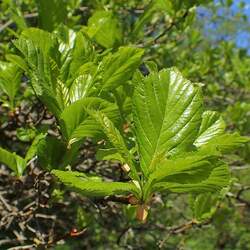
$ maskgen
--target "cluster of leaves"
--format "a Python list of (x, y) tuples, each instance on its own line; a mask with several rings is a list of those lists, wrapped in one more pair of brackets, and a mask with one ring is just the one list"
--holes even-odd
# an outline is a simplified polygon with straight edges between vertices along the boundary
[[(57, 170), (51, 171), (62, 181), (81, 190), (84, 194), (95, 196), (101, 195), (105, 196), (117, 194), (132, 193), (137, 200), (133, 202), (138, 205), (138, 214), (141, 207), (150, 202), (153, 192), (168, 190), (176, 192), (190, 192), (197, 193), (218, 191), (229, 183), (229, 174), (226, 165), (218, 159), (222, 156), (219, 152), (248, 141), (236, 134), (224, 134), (225, 125), (220, 117), (216, 113), (208, 111), (204, 113), (200, 86), (191, 83), (182, 77), (176, 69), (163, 70), (158, 72), (155, 65), (151, 63), (151, 67), (149, 75), (145, 77), (138, 72), (134, 76), (131, 88), (135, 90), (132, 96), (133, 102), (131, 107), (128, 99), (128, 111), (133, 113), (130, 123), (134, 132), (134, 143), (127, 147), (130, 138), (124, 138), (119, 129), (124, 121), (121, 116), (127, 113), (125, 102), (131, 94), (126, 91), (123, 87), (131, 77), (141, 62), (142, 50), (131, 47), (121, 47), (117, 52), (103, 56), (97, 55), (91, 44), (82, 32), (75, 34), (71, 33), (69, 40), (61, 40), (60, 34), (53, 34), (37, 29), (32, 28), (25, 30), (14, 44), (23, 56), (8, 55), (9, 60), (16, 63), (29, 77), (35, 94), (54, 115), (57, 119), (60, 130), (61, 138), (46, 137), (36, 144), (39, 160), (43, 168), (52, 169), (61, 169), (72, 164), (76, 157), (80, 143), (76, 143), (86, 137), (99, 138), (102, 130), (113, 147), (107, 149), (106, 154), (111, 151), (122, 164), (128, 165), (131, 183), (103, 182), (98, 178), (94, 180), (76, 172)], [(2, 161), (21, 174), (31, 156), (27, 156), (24, 160), (14, 154), (10, 154), (2, 150)], [(69, 35), (69, 31), (64, 29), (64, 34)], [(121, 100), (124, 95), (118, 106), (117, 98)], [(118, 129), (114, 124), (118, 122)]]
[[(4, 56), (0, 64), (0, 87), (3, 94), (1, 98), (2, 107), (13, 113), (23, 100), (37, 98), (55, 118), (54, 136), (49, 133), (49, 128), (41, 133), (41, 129), (32, 126), (36, 136), (24, 157), (0, 147), (0, 161), (11, 168), (18, 176), (22, 176), (30, 161), (36, 159), (39, 166), (57, 176), (60, 181), (83, 195), (95, 197), (103, 196), (128, 195), (128, 203), (136, 208), (137, 219), (145, 221), (155, 193), (189, 193), (193, 216), (199, 223), (215, 215), (218, 202), (226, 196), (228, 187), (231, 181), (229, 167), (225, 156), (248, 141), (248, 137), (228, 132), (224, 120), (218, 112), (205, 110), (201, 82), (209, 85), (204, 89), (209, 99), (204, 101), (210, 106), (224, 112), (225, 100), (234, 98), (234, 92), (226, 91), (218, 109), (214, 104), (214, 99), (221, 90), (240, 86), (245, 89), (249, 78), (249, 58), (232, 44), (225, 42), (216, 47), (201, 42), (202, 36), (191, 24), (195, 19), (195, 7), (208, 1), (150, 1), (121, 3), (114, 1), (86, 1), (87, 18), (75, 13), (81, 5), (81, 1), (67, 1), (62, 5), (56, 0), (52, 1), (38, 1), (32, 6), (38, 9), (37, 28), (27, 21), (20, 9), (28, 8), (24, 0), (21, 6), (13, 5), (9, 14), (17, 26), (14, 39), (5, 47), (0, 48)], [(81, 147), (87, 137), (97, 144), (96, 159), (119, 162), (126, 176), (126, 181), (108, 180), (102, 176), (74, 171)], [(247, 135), (249, 120), (244, 115), (250, 110), (247, 103), (233, 103), (225, 112), (235, 115), (231, 121), (225, 115), (226, 121), (236, 123), (241, 118), (241, 124), (235, 126), (241, 132)], [(139, 16), (136, 11), (127, 19), (127, 13), (138, 8), (145, 9)], [(22, 97), (23, 87), (30, 93)], [(177, 66), (183, 73), (178, 70), (173, 66)], [(217, 60), (223, 54), (223, 59)], [(201, 49), (194, 49), (199, 45)]]

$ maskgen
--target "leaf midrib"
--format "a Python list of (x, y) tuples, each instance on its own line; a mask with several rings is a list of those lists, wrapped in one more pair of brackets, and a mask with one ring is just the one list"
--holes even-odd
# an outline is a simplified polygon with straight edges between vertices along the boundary
[[(155, 158), (157, 158), (159, 154), (155, 154), (158, 150), (160, 140), (160, 136), (158, 136), (158, 137), (154, 151), (152, 155), (153, 156), (150, 162), (149, 167), (149, 172), (152, 168), (152, 166), (155, 160)], [(167, 108), (169, 100), (169, 97), (171, 93), (168, 90), (168, 94), (165, 105), (164, 114), (161, 124), (161, 127), (158, 134), (159, 135), (163, 134), (162, 133), (164, 122), (165, 119), (167, 114), (166, 113), (168, 109)], [(188, 103), (187, 107), (185, 108), (175, 120), (172, 124), (169, 125), (168, 129), (172, 127), (181, 116), (185, 110), (189, 107), (195, 97), (197, 93), (196, 91)], [(183, 94), (188, 87), (190, 87), (190, 86), (187, 82), (184, 90), (183, 90), (181, 95), (183, 95)], [(181, 98), (179, 98), (171, 108), (173, 109), (179, 102)], [(176, 83), (179, 79), (177, 75), (172, 85), (176, 84)], [(170, 83), (171, 79), (169, 79), (169, 86), (170, 88)], [(169, 138), (168, 139), (168, 140), (175, 136), (175, 135)], [(189, 121), (193, 118), (191, 116), (191, 118)], [(171, 75), (168, 76), (171, 78)], [(182, 129), (186, 124), (181, 128)], [(181, 87), (180, 85), (179, 88)]]

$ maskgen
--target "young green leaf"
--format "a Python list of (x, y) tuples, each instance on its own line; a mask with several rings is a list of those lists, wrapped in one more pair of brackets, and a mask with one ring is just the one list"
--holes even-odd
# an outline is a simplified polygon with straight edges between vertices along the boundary
[(98, 111), (92, 112), (94, 111), (90, 110), (90, 113), (101, 126), (105, 134), (109, 140), (113, 145), (121, 156), (123, 160), (123, 164), (124, 163), (128, 164), (132, 171), (131, 175), (134, 179), (139, 180), (139, 179), (133, 160), (132, 156), (129, 151), (122, 136), (119, 131), (114, 125), (110, 119), (104, 114), (102, 112)]
[(195, 146), (199, 147), (205, 144), (206, 144), (215, 137), (216, 137), (224, 133), (225, 127), (225, 123), (221, 116), (216, 112), (212, 111), (207, 111), (203, 113), (202, 117), (202, 121), (199, 132), (198, 137), (195, 141), (194, 144)]
[(55, 29), (59, 24), (64, 23), (67, 16), (67, 1), (63, 0), (36, 0), (37, 5), (38, 9), (39, 19), (39, 26), (43, 29), (49, 31), (51, 31)]
[(28, 67), (28, 74), (31, 78), (31, 83), (35, 93), (48, 108), (52, 112), (53, 112), (58, 118), (63, 108), (57, 97), (57, 89), (58, 81), (56, 76), (58, 75), (58, 67), (57, 63), (58, 59), (58, 44), (54, 36), (47, 32), (35, 28), (31, 28), (22, 32), (21, 36), (18, 40), (14, 41), (14, 44), (22, 54), (26, 63)]
[(21, 30), (25, 30), (23, 29), (27, 28), (27, 24), (25, 19), (20, 8), (16, 2), (15, 1), (11, 1), (13, 2), (10, 2), (10, 6), (9, 11), (12, 19), (16, 24), (20, 31)]
[[(153, 192), (166, 190), (174, 192), (186, 192), (197, 193), (218, 191), (228, 185), (230, 176), (228, 166), (220, 160), (223, 147), (233, 147), (247, 141), (245, 138), (224, 134), (225, 126), (224, 122), (220, 116), (216, 113), (211, 111), (203, 112), (203, 105), (200, 87), (183, 78), (181, 74), (175, 69), (168, 69), (158, 72), (153, 70), (148, 76), (144, 77), (138, 72), (134, 78), (135, 88), (133, 99), (133, 117), (135, 136), (135, 140), (138, 145), (139, 164), (143, 172), (143, 177), (138, 179), (137, 169), (133, 166), (131, 177), (135, 180), (139, 181), (143, 194), (140, 198), (142, 202), (147, 202)], [(123, 158), (122, 162), (134, 166), (133, 154), (130, 153), (123, 138), (118, 130), (105, 114), (100, 111), (92, 111), (90, 108), (89, 112), (101, 126), (105, 134), (113, 146), (111, 157), (118, 159), (117, 153)], [(215, 139), (225, 137), (224, 140), (220, 140), (221, 146)]]
[(25, 61), (22, 57), (14, 54), (7, 54), (6, 57), (7, 60), (13, 64), (14, 64), (19, 67), (19, 68), (25, 72), (28, 72), (28, 66)]
[(69, 106), (71, 101), (70, 99), (70, 95), (69, 90), (65, 84), (60, 80), (57, 81), (56, 94), (56, 98), (62, 110), (63, 110), (68, 106)]
[(57, 169), (63, 169), (67, 166), (72, 164), (76, 160), (80, 144), (76, 143), (69, 148), (68, 148), (66, 143), (65, 143), (61, 140), (55, 137), (49, 136), (41, 138), (40, 139), (36, 145), (37, 149), (38, 161), (41, 167), (48, 170)]
[(16, 130), (17, 132), (17, 138), (21, 141), (25, 142), (29, 142), (33, 140), (35, 138), (36, 134), (36, 132), (34, 128), (27, 128), (21, 127)]
[(160, 182), (168, 182), (191, 183), (195, 183), (202, 182), (207, 179), (215, 167), (217, 166), (216, 163), (221, 155), (216, 149), (206, 148), (197, 151), (187, 153), (175, 158), (171, 159), (164, 159), (158, 162), (156, 169), (150, 174), (148, 179), (143, 189), (144, 191), (144, 199), (147, 199), (150, 193), (150, 189), (153, 189), (155, 185)]
[(15, 99), (16, 95), (19, 90), (21, 82), (21, 78), (22, 72), (17, 66), (12, 63), (2, 62), (0, 62), (0, 89), (8, 96), (9, 100), (9, 105), (12, 110), (15, 106)]
[(182, 176), (189, 175), (189, 179), (198, 174), (197, 178), (202, 180), (204, 175), (207, 177), (215, 166), (214, 161), (218, 159), (221, 155), (218, 151), (214, 150), (207, 149), (185, 154), (183, 157), (171, 159), (165, 159), (158, 163), (156, 169), (149, 176), (149, 180), (159, 182), (168, 179), (172, 179), (177, 178)]
[(157, 162), (168, 155), (168, 156), (177, 154), (181, 152), (190, 150), (193, 146), (195, 139), (198, 134), (201, 121), (203, 106), (200, 87), (192, 84), (187, 80), (175, 69), (167, 69), (159, 72), (151, 73), (150, 76), (137, 78), (135, 83), (134, 104), (133, 110), (135, 127), (135, 132), (138, 145), (141, 168), (146, 176), (155, 169)]
[(93, 77), (89, 74), (82, 74), (74, 80), (70, 88), (69, 93), (70, 102), (72, 103), (84, 98), (90, 95), (91, 91), (93, 91), (93, 87), (94, 81)]
[(145, 10), (141, 16), (137, 19), (134, 26), (132, 35), (136, 38), (144, 29), (143, 28), (144, 25), (152, 20), (155, 13), (160, 11), (166, 15), (173, 15), (174, 13), (173, 7), (173, 3), (170, 2), (172, 1), (160, 0), (152, 0), (145, 9)]
[(26, 167), (26, 161), (21, 157), (2, 148), (0, 148), (0, 162), (4, 164), (14, 171), (15, 172), (17, 176), (21, 176)]
[(124, 163), (124, 159), (121, 155), (117, 150), (116, 148), (110, 148), (106, 149), (100, 149), (97, 151), (95, 156), (97, 160), (103, 160), (118, 161), (122, 163), (123, 161)]
[(80, 69), (83, 65), (94, 61), (96, 54), (93, 45), (90, 40), (90, 39), (85, 36), (81, 31), (77, 32), (77, 33), (71, 30), (64, 26), (59, 26), (55, 33), (58, 38), (59, 42), (59, 50), (61, 54), (60, 59), (60, 79), (65, 82), (67, 82), (67, 86), (70, 86), (73, 81), (81, 74)]
[(37, 153), (39, 142), (46, 137), (46, 134), (40, 133), (42, 134), (38, 134), (34, 139), (31, 145), (26, 153), (25, 157), (25, 161), (27, 162), (33, 158)]
[(89, 116), (88, 112), (86, 110), (90, 109), (93, 110), (100, 110), (108, 116), (111, 120), (115, 120), (119, 119), (119, 113), (117, 108), (114, 104), (99, 98), (95, 97), (89, 97), (77, 101), (72, 104), (65, 109), (61, 115), (60, 120), (61, 127), (63, 134), (68, 141), (69, 145), (85, 137), (98, 135), (101, 131), (100, 126), (97, 122), (95, 122), (93, 118)]
[(246, 143), (250, 141), (250, 138), (246, 136), (241, 136), (236, 132), (234, 133), (225, 133), (219, 136), (215, 137), (208, 142), (205, 146), (211, 147), (215, 147), (222, 152), (225, 153), (229, 152), (242, 146)]
[(121, 43), (122, 41), (122, 31), (121, 26), (118, 19), (112, 12), (108, 11), (96, 11), (93, 15), (93, 16), (89, 18), (88, 23), (88, 27), (87, 25), (86, 31), (89, 37), (93, 39), (102, 46), (106, 48), (112, 48), (116, 45)]
[(141, 63), (141, 58), (143, 54), (143, 50), (141, 49), (136, 48), (132, 47), (121, 47), (116, 53), (107, 55), (102, 61), (100, 65), (100, 68), (103, 73), (102, 78), (103, 86), (101, 87), (103, 91), (104, 90), (108, 91), (112, 90), (120, 85), (124, 85), (133, 75), (133, 74)]
[(186, 192), (194, 193), (213, 192), (218, 191), (225, 187), (229, 184), (230, 176), (229, 170), (227, 165), (223, 162), (217, 161), (217, 162), (213, 164), (216, 164), (211, 172), (208, 177), (203, 180), (198, 182), (187, 176), (178, 182), (174, 180), (166, 182), (160, 182), (154, 185), (153, 187), (153, 191), (160, 191), (167, 190), (178, 193), (188, 193)]
[(89, 177), (84, 174), (77, 172), (71, 171), (67, 171), (53, 170), (52, 173), (53, 174), (58, 177), (60, 181), (71, 187), (76, 189), (85, 195), (97, 197), (98, 196), (107, 196), (116, 195), (127, 194), (131, 193), (137, 196), (140, 192), (140, 190), (132, 183), (126, 182), (128, 183), (122, 182), (113, 182), (101, 181), (99, 178), (95, 177)]
[(191, 205), (194, 218), (199, 221), (203, 221), (211, 218), (212, 216), (216, 211), (216, 206), (218, 202), (218, 194), (206, 193), (201, 193), (203, 194), (193, 195), (192, 196)]
[(90, 41), (82, 32), (78, 32), (76, 36), (76, 37), (72, 53), (72, 61), (70, 65), (70, 74), (73, 76), (77, 73), (78, 69), (84, 64), (92, 61), (95, 59), (96, 55), (94, 48), (94, 47)]

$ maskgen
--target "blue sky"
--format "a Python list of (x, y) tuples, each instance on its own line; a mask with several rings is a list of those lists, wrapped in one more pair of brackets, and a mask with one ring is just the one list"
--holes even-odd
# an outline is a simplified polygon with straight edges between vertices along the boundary
[[(250, 0), (234, 0), (232, 6), (231, 4), (231, 9), (230, 14), (226, 13), (224, 9), (219, 9), (218, 14), (220, 16), (224, 18), (222, 19), (227, 19), (227, 15), (229, 15), (228, 18), (230, 22), (230, 16), (234, 15), (236, 13), (240, 10), (239, 6), (241, 2), (245, 3), (243, 11), (245, 15), (246, 15), (249, 22), (249, 26), (247, 27), (239, 27), (239, 31), (235, 34), (235, 38), (231, 38), (233, 37), (227, 35), (227, 34), (225, 29), (225, 33), (221, 34), (221, 36), (217, 36), (220, 35), (215, 33), (212, 39), (218, 40), (216, 39), (223, 39), (230, 40), (234, 39), (238, 47), (245, 48), (248, 50), (248, 51), (250, 55)], [(210, 20), (212, 16), (212, 13), (207, 11), (207, 9), (203, 7), (201, 7), (198, 12), (199, 12), (201, 18), (204, 18), (205, 23), (205, 34), (211, 36), (213, 32), (211, 34), (211, 30), (215, 30), (219, 28), (220, 22), (214, 22)], [(221, 0), (213, 0), (216, 1), (214, 2), (219, 4)]]
[[(249, 15), (247, 16), (250, 16), (250, 0), (243, 0), (243, 3), (244, 1), (246, 5), (245, 6), (245, 13)], [(242, 2), (238, 0), (234, 0), (234, 2), (232, 6), (233, 9), (237, 9), (237, 4), (238, 6), (239, 2)]]
[[(237, 38), (236, 43), (239, 47), (248, 48), (246, 49), (250, 50), (249, 45), (250, 37), (250, 33), (248, 32), (240, 32), (237, 34)], [(244, 0), (245, 3), (244, 12), (248, 17), (249, 25), (250, 27), (250, 0)], [(238, 0), (234, 0), (234, 4), (232, 5), (232, 9), (233, 11), (237, 11), (239, 2), (241, 2)]]

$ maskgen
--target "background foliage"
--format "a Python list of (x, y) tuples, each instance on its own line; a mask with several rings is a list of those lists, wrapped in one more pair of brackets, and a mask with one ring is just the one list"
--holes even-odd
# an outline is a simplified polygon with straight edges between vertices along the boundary
[[(160, 69), (175, 66), (192, 82), (202, 83), (206, 106), (210, 109), (220, 111), (227, 125), (227, 131), (236, 131), (246, 136), (250, 136), (250, 69), (249, 44), (240, 42), (249, 36), (249, 18), (246, 11), (247, 2), (224, 0), (214, 1), (131, 0), (127, 1), (99, 0), (92, 1), (82, 0), (59, 1), (55, 0), (22, 0), (18, 1), (4, 0), (0, 2), (0, 92), (0, 146), (13, 152), (0, 168), (0, 211), (1, 215), (0, 248), (6, 249), (16, 246), (25, 246), (29, 249), (49, 248), (54, 249), (159, 249), (250, 249), (250, 144), (226, 156), (224, 160), (229, 164), (232, 177), (230, 188), (223, 191), (218, 199), (200, 197), (199, 204), (204, 204), (203, 211), (189, 195), (165, 193), (154, 197), (150, 216), (146, 224), (140, 224), (134, 218), (134, 208), (130, 206), (100, 198), (87, 198), (55, 182), (54, 178), (46, 171), (56, 164), (63, 168), (75, 157), (75, 151), (80, 150), (72, 169), (101, 176), (118, 181), (126, 179), (117, 162), (103, 160), (103, 152), (98, 150), (100, 146), (95, 141), (87, 139), (81, 144), (77, 142), (71, 144), (71, 139), (84, 134), (82, 130), (71, 131), (67, 125), (66, 112), (72, 112), (69, 108), (61, 114), (62, 110), (81, 95), (93, 96), (96, 90), (92, 88), (78, 89), (78, 73), (97, 72), (95, 79), (83, 79), (91, 85), (105, 83), (106, 99), (115, 98), (110, 94), (114, 85), (119, 87), (115, 96), (123, 115), (129, 115), (129, 102), (119, 84), (123, 76), (129, 80), (132, 74), (126, 67), (119, 69), (118, 65), (123, 65), (123, 61), (140, 68), (143, 73), (157, 66)], [(40, 44), (43, 49), (36, 54), (44, 54), (42, 63), (34, 66), (49, 63), (54, 72), (46, 68), (28, 66), (29, 74), (23, 74), (27, 66), (24, 62), (25, 56), (25, 46), (27, 42)], [(52, 95), (55, 74), (65, 80), (70, 88), (72, 95)], [(75, 48), (84, 44), (87, 54), (81, 54), (77, 48), (70, 53), (76, 31), (81, 31), (83, 35), (77, 35), (74, 45)], [(102, 106), (109, 118), (113, 118), (115, 110), (96, 100), (93, 104)], [(53, 61), (46, 62), (48, 55), (63, 66), (59, 69), (53, 68)], [(10, 161), (18, 175), (24, 175), (18, 179), (6, 166)], [(197, 225), (189, 205), (191, 200), (196, 218), (202, 222)], [(87, 57), (92, 59), (85, 67), (79, 68)], [(54, 32), (47, 33), (47, 41), (41, 41), (42, 32)], [(68, 145), (64, 145), (61, 140), (61, 135), (65, 135)], [(29, 34), (27, 27), (39, 28), (44, 31), (33, 30)], [(129, 96), (131, 91), (129, 83), (124, 92)], [(118, 47), (133, 45), (133, 51)], [(34, 157), (37, 144), (40, 157)], [(46, 89), (40, 89), (39, 82), (43, 82)], [(95, 46), (89, 46), (86, 35)], [(43, 72), (44, 78), (34, 81)], [(58, 117), (63, 117), (60, 121), (61, 131), (58, 126)], [(51, 106), (52, 100), (56, 100), (57, 105)], [(54, 37), (61, 42), (59, 48)], [(44, 99), (43, 91), (49, 94)], [(120, 59), (117, 53), (123, 53)], [(60, 93), (67, 93), (64, 88)], [(38, 73), (33, 69), (40, 69)]]

